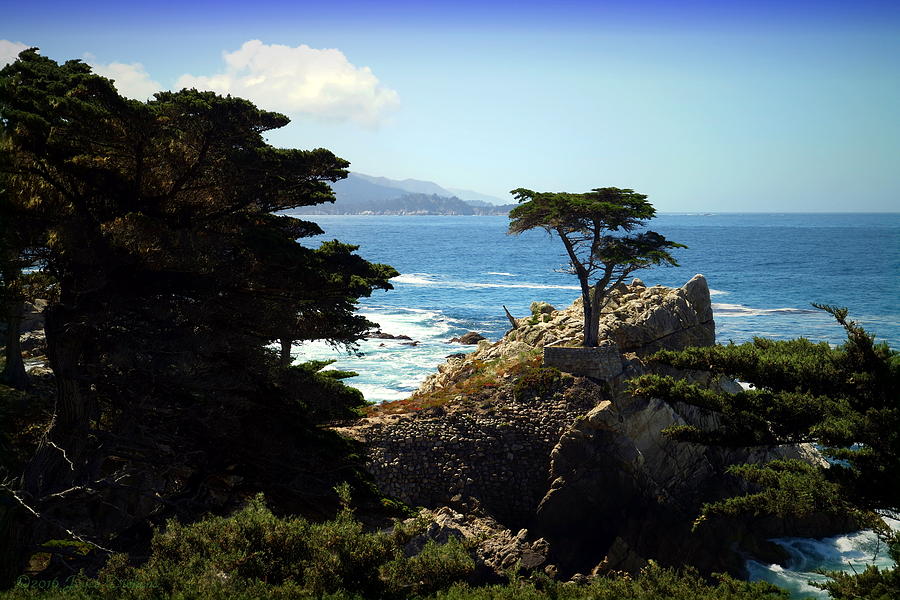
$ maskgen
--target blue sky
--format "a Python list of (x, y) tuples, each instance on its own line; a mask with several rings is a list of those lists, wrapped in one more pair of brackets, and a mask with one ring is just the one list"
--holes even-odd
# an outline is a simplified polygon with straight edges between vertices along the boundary
[(289, 114), (293, 123), (268, 137), (273, 144), (300, 148), (327, 147), (351, 162), (354, 171), (400, 179), (417, 178), (506, 198), (511, 188), (580, 191), (603, 186), (629, 187), (646, 194), (660, 211), (900, 211), (900, 4), (883, 2), (466, 2), (194, 2), (34, 2), (4, 6), (0, 34), (0, 56), (31, 44), (56, 61), (80, 57), (115, 79), (125, 94), (144, 98), (155, 89), (190, 85), (246, 96), (261, 106)]

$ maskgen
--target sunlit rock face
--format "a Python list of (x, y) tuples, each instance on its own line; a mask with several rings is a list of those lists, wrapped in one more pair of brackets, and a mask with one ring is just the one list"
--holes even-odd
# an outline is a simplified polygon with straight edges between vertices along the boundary
[[(369, 469), (383, 492), (413, 505), (435, 508), (473, 500), (480, 509), (511, 529), (525, 528), (549, 542), (548, 558), (564, 573), (639, 569), (650, 559), (673, 564), (693, 563), (706, 571), (741, 571), (746, 551), (774, 560), (780, 555), (765, 538), (792, 533), (832, 533), (839, 529), (834, 523), (730, 522), (692, 532), (691, 527), (703, 503), (740, 493), (740, 483), (723, 474), (728, 465), (784, 457), (820, 460), (811, 448), (725, 449), (675, 442), (660, 433), (668, 426), (690, 424), (708, 428), (717, 426), (715, 414), (650, 398), (632, 398), (625, 390), (626, 379), (661, 369), (644, 360), (653, 351), (714, 344), (716, 335), (706, 278), (699, 274), (679, 288), (648, 287), (638, 280), (615, 288), (603, 311), (599, 348), (580, 349), (583, 319), (580, 301), (563, 310), (536, 301), (531, 316), (515, 320), (516, 326), (497, 342), (480, 341), (474, 353), (450, 356), (410, 399), (425, 402), (441, 399), (440, 407), (365, 419), (342, 431), (366, 443)], [(665, 371), (732, 393), (740, 388), (735, 382), (702, 372)], [(555, 364), (562, 373), (536, 367), (555, 353), (585, 363), (581, 369)]]

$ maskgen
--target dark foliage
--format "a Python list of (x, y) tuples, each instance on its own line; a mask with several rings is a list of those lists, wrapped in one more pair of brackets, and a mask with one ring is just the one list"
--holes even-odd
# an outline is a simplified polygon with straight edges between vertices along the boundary
[[(799, 461), (783, 460), (761, 465), (743, 465), (731, 468), (731, 473), (753, 484), (751, 493), (705, 506), (699, 521), (718, 515), (772, 514), (792, 519), (819, 513), (856, 516), (858, 522), (867, 523), (887, 538), (895, 555), (900, 549), (900, 537), (890, 532), (878, 515), (900, 510), (900, 355), (848, 318), (847, 309), (815, 305), (833, 315), (847, 333), (847, 341), (837, 348), (803, 339), (780, 341), (757, 338), (751, 343), (658, 352), (652, 359), (678, 368), (711, 371), (751, 384), (751, 388), (735, 394), (718, 393), (671, 377), (646, 375), (630, 382), (634, 393), (708, 409), (721, 415), (721, 428), (707, 431), (691, 426), (672, 428), (665, 433), (683, 441), (732, 446), (760, 445), (769, 446), (806, 442), (816, 443), (828, 459), (827, 466), (814, 466)], [(876, 569), (857, 579), (838, 577), (830, 587), (852, 590), (853, 586), (897, 585), (896, 571), (878, 573)]]
[(285, 116), (260, 110), (245, 100), (192, 90), (160, 93), (147, 103), (128, 100), (79, 60), (58, 64), (31, 49), (0, 72), (0, 121), (5, 138), (0, 154), (4, 189), (0, 222), (29, 233), (27, 239), (0, 230), (5, 282), (12, 281), (28, 256), (39, 256), (41, 271), (57, 288), (46, 315), (47, 353), (57, 386), (52, 424), (21, 474), (12, 490), (17, 508), (0, 519), (19, 523), (6, 539), (24, 555), (48, 538), (67, 536), (108, 549), (139, 547), (148, 539), (149, 525), (173, 514), (186, 519), (234, 506), (252, 492), (263, 489), (281, 510), (326, 512), (337, 503), (331, 488), (336, 480), (353, 479), (352, 448), (316, 428), (316, 423), (359, 407), (362, 397), (327, 376), (287, 369), (269, 345), (278, 340), (320, 339), (350, 347), (373, 325), (354, 313), (357, 299), (387, 288), (395, 270), (360, 259), (355, 247), (333, 241), (312, 249), (296, 241), (322, 232), (316, 224), (273, 212), (334, 200), (329, 183), (347, 176), (347, 162), (322, 149), (307, 151), (273, 148), (261, 135), (288, 122)]
[(25, 577), (10, 591), (0, 596), (9, 599), (84, 599), (149, 600), (167, 598), (225, 599), (289, 598), (396, 599), (414, 598), (469, 599), (533, 599), (738, 600), (785, 600), (787, 594), (765, 583), (748, 584), (720, 575), (711, 585), (691, 569), (679, 572), (652, 565), (637, 577), (621, 576), (596, 579), (588, 585), (563, 584), (536, 573), (526, 580), (514, 579), (502, 586), (474, 587), (465, 582), (475, 567), (469, 552), (470, 543), (454, 538), (441, 545), (429, 540), (418, 553), (408, 556), (405, 547), (410, 538), (423, 530), (425, 523), (398, 525), (389, 532), (367, 533), (346, 507), (332, 520), (316, 524), (300, 518), (278, 518), (269, 511), (259, 497), (229, 518), (213, 517), (188, 526), (172, 521), (154, 536), (151, 556), (142, 566), (133, 567), (124, 555), (114, 555), (95, 579), (76, 576), (45, 585)]

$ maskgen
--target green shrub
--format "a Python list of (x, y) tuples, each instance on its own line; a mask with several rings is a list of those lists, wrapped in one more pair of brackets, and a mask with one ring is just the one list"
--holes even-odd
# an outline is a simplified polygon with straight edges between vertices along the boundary
[[(368, 533), (347, 507), (334, 520), (315, 524), (302, 519), (277, 517), (267, 509), (262, 498), (258, 496), (231, 517), (212, 517), (186, 526), (173, 521), (153, 538), (151, 557), (143, 566), (131, 566), (126, 555), (113, 555), (95, 580), (76, 575), (65, 581), (34, 581), (22, 578), (16, 587), (0, 595), (3, 600), (188, 600), (323, 599), (344, 600), (416, 598), (442, 600), (787, 600), (787, 593), (767, 583), (747, 583), (722, 575), (710, 584), (693, 569), (678, 571), (651, 565), (638, 575), (617, 574), (595, 579), (585, 585), (557, 582), (539, 572), (526, 580), (511, 575), (509, 584), (475, 587), (465, 582), (475, 569), (466, 541), (452, 539), (443, 545), (429, 540), (418, 554), (407, 558), (402, 550), (410, 539), (424, 530), (425, 520), (395, 527), (392, 532)], [(891, 598), (891, 587), (873, 574), (862, 589), (883, 594), (864, 596)], [(346, 489), (338, 491), (346, 499)]]
[(465, 584), (457, 584), (434, 595), (435, 600), (761, 600), (788, 600), (789, 594), (768, 583), (750, 583), (737, 580), (727, 576), (717, 576), (715, 583), (707, 583), (693, 568), (680, 571), (665, 569), (652, 564), (635, 577), (619, 574), (598, 578), (583, 586), (552, 581), (545, 577), (534, 578), (529, 581), (515, 581), (510, 584), (480, 587), (472, 587)]
[(399, 597), (406, 597), (431, 593), (448, 587), (454, 583), (464, 579), (474, 571), (474, 564), (465, 543), (455, 538), (450, 538), (446, 544), (438, 544), (432, 540), (428, 541), (421, 551), (416, 556), (398, 558), (382, 566), (380, 573), (388, 588), (388, 592)]

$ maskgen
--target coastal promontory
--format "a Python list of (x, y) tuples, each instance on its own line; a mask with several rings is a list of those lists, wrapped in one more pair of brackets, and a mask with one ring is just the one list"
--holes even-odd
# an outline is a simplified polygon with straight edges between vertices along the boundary
[(699, 371), (678, 371), (647, 359), (655, 350), (714, 344), (715, 329), (706, 279), (699, 274), (679, 288), (648, 286), (639, 280), (616, 287), (602, 317), (599, 348), (580, 348), (580, 300), (561, 310), (540, 302), (497, 342), (482, 340), (471, 354), (450, 356), (410, 398), (371, 408), (369, 416), (339, 431), (366, 444), (366, 466), (383, 492), (410, 505), (425, 507), (438, 522), (490, 520), (506, 554), (481, 561), (496, 565), (510, 563), (510, 556), (527, 557), (527, 563), (569, 576), (623, 570), (636, 572), (651, 561), (674, 565), (688, 561), (706, 572), (727, 571), (740, 574), (748, 555), (774, 562), (785, 557), (767, 538), (785, 535), (827, 535), (852, 527), (852, 523), (819, 518), (791, 522), (770, 518), (724, 520), (693, 527), (702, 505), (746, 491), (746, 486), (724, 472), (729, 465), (764, 462), (776, 458), (795, 458), (817, 464), (822, 460), (811, 446), (798, 445), (767, 448), (723, 448), (674, 441), (662, 433), (665, 428), (686, 424), (714, 429), (718, 419), (713, 413), (628, 393), (627, 379), (653, 372), (673, 374), (718, 390), (740, 390), (738, 382)]

